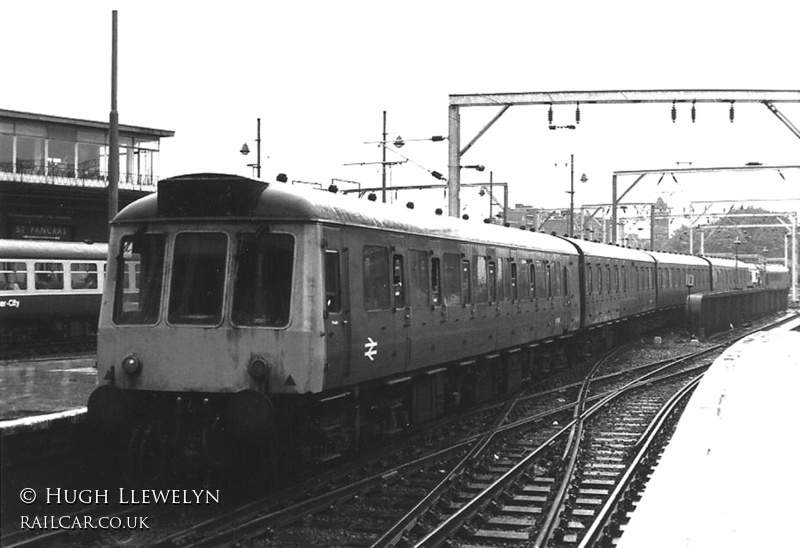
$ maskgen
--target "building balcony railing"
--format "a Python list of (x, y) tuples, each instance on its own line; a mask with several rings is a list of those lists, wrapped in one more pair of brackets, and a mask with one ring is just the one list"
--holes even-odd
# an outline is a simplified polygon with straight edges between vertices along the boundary
[[(96, 167), (79, 165), (64, 163), (52, 163), (48, 165), (40, 161), (18, 160), (16, 166), (12, 163), (0, 163), (0, 181), (8, 181), (39, 184), (47, 184), (94, 188), (104, 188), (108, 186), (108, 172), (100, 170)], [(120, 173), (119, 184), (120, 189), (154, 192), (157, 188), (158, 177), (149, 175), (125, 173)]]

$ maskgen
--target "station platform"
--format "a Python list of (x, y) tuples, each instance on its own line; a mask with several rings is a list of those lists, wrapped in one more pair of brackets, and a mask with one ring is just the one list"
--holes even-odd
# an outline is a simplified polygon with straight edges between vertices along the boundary
[(69, 357), (29, 361), (3, 361), (0, 365), (0, 432), (5, 433), (9, 428), (41, 422), (46, 423), (64, 414), (71, 416), (84, 412), (89, 396), (97, 385), (97, 371), (94, 367), (95, 360), (94, 356), (75, 356)]
[(797, 388), (800, 384), (800, 319), (795, 319), (775, 330), (751, 335), (731, 347), (713, 363), (690, 399), (674, 434), (617, 544), (617, 548), (641, 548), (787, 546), (796, 541), (793, 524), (800, 510), (800, 477), (796, 470), (800, 439), (796, 433), (800, 415), (797, 405)]

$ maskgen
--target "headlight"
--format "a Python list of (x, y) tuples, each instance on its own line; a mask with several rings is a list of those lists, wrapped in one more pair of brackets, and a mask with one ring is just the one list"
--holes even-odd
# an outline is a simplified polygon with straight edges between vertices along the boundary
[(134, 375), (140, 372), (142, 364), (141, 359), (134, 354), (129, 354), (122, 362), (122, 367), (125, 372), (131, 375)]

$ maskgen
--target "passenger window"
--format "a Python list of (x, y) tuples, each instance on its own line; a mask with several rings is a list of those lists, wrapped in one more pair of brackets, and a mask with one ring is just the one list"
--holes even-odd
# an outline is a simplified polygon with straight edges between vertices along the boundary
[(62, 263), (50, 262), (37, 262), (34, 267), (35, 275), (35, 288), (38, 290), (59, 290), (64, 289), (64, 267)]
[(532, 261), (529, 266), (529, 286), (530, 292), (529, 290), (531, 300), (535, 300), (537, 298), (536, 270), (535, 265)]
[(461, 304), (461, 287), (460, 276), (461, 260), (458, 254), (444, 253), (444, 302), (446, 306), (451, 306)]
[(552, 265), (552, 292), (553, 296), (557, 296), (561, 295), (560, 267), (560, 263), (555, 261)]
[(27, 289), (27, 277), (26, 266), (24, 262), (5, 261), (0, 263), (0, 290), (5, 291), (18, 291)]
[(521, 263), (522, 267), (518, 271), (518, 286), (520, 293), (519, 298), (522, 300), (526, 300), (536, 298), (531, 296), (531, 288), (530, 265), (528, 261), (524, 260)]
[(565, 265), (562, 269), (562, 285), (563, 291), (565, 296), (570, 296), (569, 277), (569, 271)]
[(469, 259), (463, 259), (461, 262), (461, 300), (464, 305), (472, 303), (471, 296), (471, 286), (470, 263)]
[(512, 301), (517, 301), (519, 297), (518, 294), (518, 284), (517, 263), (513, 262), (510, 265), (510, 273), (511, 293), (510, 297)]
[(384, 310), (390, 308), (390, 297), (389, 284), (390, 270), (388, 249), (384, 247), (370, 246), (364, 246), (363, 251), (364, 306), (366, 310)]
[(393, 255), (393, 271), (392, 280), (394, 304), (394, 308), (405, 308), (405, 283), (403, 263), (403, 255)]
[(97, 271), (97, 265), (90, 263), (72, 263), (70, 268), (71, 272), (71, 289), (96, 289), (98, 286)]
[(546, 292), (548, 298), (551, 298), (553, 296), (552, 291), (551, 264), (546, 264), (545, 276)]
[(429, 290), (428, 259), (428, 252), (419, 250), (409, 250), (410, 264), (410, 278), (411, 306), (416, 307), (427, 307), (430, 303)]
[(497, 302), (497, 276), (496, 263), (493, 261), (488, 261), (488, 297), (489, 302)]
[(341, 313), (341, 305), (340, 256), (338, 251), (334, 250), (325, 250), (325, 289), (326, 295), (325, 310), (330, 313)]
[(479, 303), (486, 303), (488, 294), (487, 267), (487, 259), (483, 256), (474, 256), (474, 275), (472, 280), (474, 289), (474, 302)]
[(601, 265), (597, 265), (597, 280), (598, 294), (602, 294), (603, 292), (603, 284), (602, 267)]
[(441, 306), (441, 264), (439, 258), (431, 258), (431, 295), (433, 306)]
[(497, 301), (503, 301), (507, 299), (508, 291), (506, 287), (507, 281), (507, 276), (505, 276), (504, 259), (500, 258), (496, 262), (497, 272)]
[(176, 235), (173, 256), (168, 319), (171, 324), (214, 325), (221, 321), (223, 296), (227, 256), (227, 235), (219, 233), (184, 233)]
[[(255, 234), (244, 235), (239, 242), (239, 250), (236, 255), (233, 309), (232, 319), (234, 324), (263, 327), (283, 327), (289, 322), (293, 272), (294, 240), (291, 235), (283, 234), (263, 233), (256, 238)], [(331, 305), (341, 306), (341, 299), (337, 296), (338, 276), (338, 253), (325, 253), (325, 282), (326, 300), (331, 299)]]

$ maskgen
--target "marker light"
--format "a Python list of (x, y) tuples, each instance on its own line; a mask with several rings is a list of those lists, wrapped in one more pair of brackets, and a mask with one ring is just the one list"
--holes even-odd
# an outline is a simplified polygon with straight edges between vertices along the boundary
[(250, 363), (248, 369), (251, 376), (256, 379), (262, 379), (266, 377), (268, 370), (268, 366), (265, 360), (261, 358), (254, 358)]

